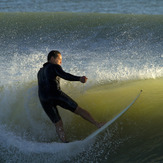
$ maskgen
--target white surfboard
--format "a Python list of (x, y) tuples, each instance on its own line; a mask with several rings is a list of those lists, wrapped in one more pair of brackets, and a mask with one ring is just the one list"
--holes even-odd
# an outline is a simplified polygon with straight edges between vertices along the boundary
[(89, 140), (96, 136), (97, 135), (104, 130), (115, 121), (125, 113), (135, 102), (138, 98), (142, 92), (142, 90), (141, 90), (134, 100), (122, 111), (111, 120), (106, 123), (105, 125), (98, 129), (87, 137), (86, 136), (85, 140)]

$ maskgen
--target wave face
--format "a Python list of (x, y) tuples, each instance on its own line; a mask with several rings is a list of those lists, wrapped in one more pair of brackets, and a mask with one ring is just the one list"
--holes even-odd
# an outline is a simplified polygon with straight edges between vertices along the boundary
[[(38, 162), (42, 161), (51, 162), (109, 162), (159, 162), (163, 161), (162, 151), (163, 133), (162, 107), (163, 87), (163, 15), (137, 15), (115, 14), (83, 13), (39, 13), (0, 13), (0, 29), (1, 33), (0, 40), (0, 74), (1, 78), (0, 83), (0, 158), (2, 161), (21, 162)], [(60, 143), (56, 134), (54, 126), (43, 111), (39, 102), (37, 94), (37, 72), (46, 60), (47, 54), (51, 49), (57, 49), (62, 53), (63, 59), (63, 69), (75, 75), (86, 75), (89, 81), (83, 85), (77, 82), (69, 82), (62, 80), (61, 84), (63, 91), (68, 94), (77, 101), (79, 105), (88, 110), (94, 117), (100, 121), (107, 121), (111, 119), (130, 103), (141, 89), (143, 89), (143, 93), (137, 102), (132, 106), (130, 110), (96, 138), (90, 142), (81, 141), (95, 130), (94, 126), (80, 118), (69, 112), (59, 108), (64, 124), (66, 133), (68, 138), (73, 143), (65, 144)]]
[[(91, 75), (96, 74), (99, 72), (100, 80), (115, 80), (136, 78), (149, 78), (162, 77), (163, 72), (162, 69), (162, 63), (163, 55), (162, 51), (163, 39), (162, 40), (163, 32), (163, 16), (128, 15), (110, 14), (84, 14), (62, 13), (0, 13), (1, 20), (0, 25), (1, 35), (0, 39), (1, 43), (0, 48), (3, 49), (0, 54), (2, 63), (1, 69), (3, 70), (1, 76), (5, 77), (6, 79), (5, 83), (11, 81), (4, 74), (11, 72), (6, 72), (6, 62), (10, 64), (16, 64), (14, 68), (18, 68), (23, 73), (27, 70), (22, 70), (20, 63), (18, 66), (16, 60), (24, 62), (24, 56), (31, 64), (30, 66), (23, 64), (24, 67), (28, 67), (27, 73), (31, 71), (31, 66), (37, 67), (35, 61), (32, 65), (33, 60), (37, 58), (41, 64), (45, 59), (45, 55), (53, 48), (61, 50), (64, 55), (64, 65), (68, 70), (74, 66), (79, 67), (80, 65), (87, 64), (87, 68), (80, 70), (81, 72), (89, 70), (94, 72), (95, 66), (97, 62), (96, 71), (98, 72)], [(70, 61), (71, 65), (67, 64), (66, 61)], [(94, 78), (99, 79), (99, 77), (94, 76)], [(13, 72), (11, 73), (17, 73), (17, 71)], [(20, 75), (18, 73), (18, 80)]]

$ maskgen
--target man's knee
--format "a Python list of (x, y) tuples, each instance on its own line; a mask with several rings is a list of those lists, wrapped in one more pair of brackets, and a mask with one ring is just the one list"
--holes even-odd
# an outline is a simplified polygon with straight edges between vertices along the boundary
[(75, 111), (74, 113), (78, 115), (81, 115), (85, 113), (85, 110), (83, 109), (79, 106), (78, 106)]
[(75, 114), (79, 114), (81, 111), (81, 109), (78, 105), (76, 109), (74, 112)]

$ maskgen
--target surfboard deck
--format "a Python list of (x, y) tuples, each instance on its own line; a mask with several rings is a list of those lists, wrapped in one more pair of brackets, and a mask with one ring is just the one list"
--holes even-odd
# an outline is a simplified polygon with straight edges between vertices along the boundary
[(89, 140), (96, 136), (103, 131), (110, 125), (123, 115), (135, 102), (139, 97), (142, 92), (142, 90), (140, 90), (140, 91), (133, 101), (124, 109), (112, 119), (109, 121), (104, 125), (100, 128), (95, 131), (87, 137), (83, 140)]

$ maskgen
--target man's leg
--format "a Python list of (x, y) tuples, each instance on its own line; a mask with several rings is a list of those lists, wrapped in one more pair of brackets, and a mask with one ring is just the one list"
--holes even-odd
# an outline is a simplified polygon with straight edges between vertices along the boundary
[(102, 127), (105, 123), (100, 123), (94, 120), (94, 119), (90, 114), (89, 112), (85, 110), (78, 106), (74, 113), (81, 116), (81, 117), (90, 122), (96, 126), (98, 128)]
[(62, 142), (67, 143), (67, 142), (64, 130), (63, 125), (63, 124), (62, 120), (59, 120), (56, 124), (55, 122), (56, 131), (59, 137)]

